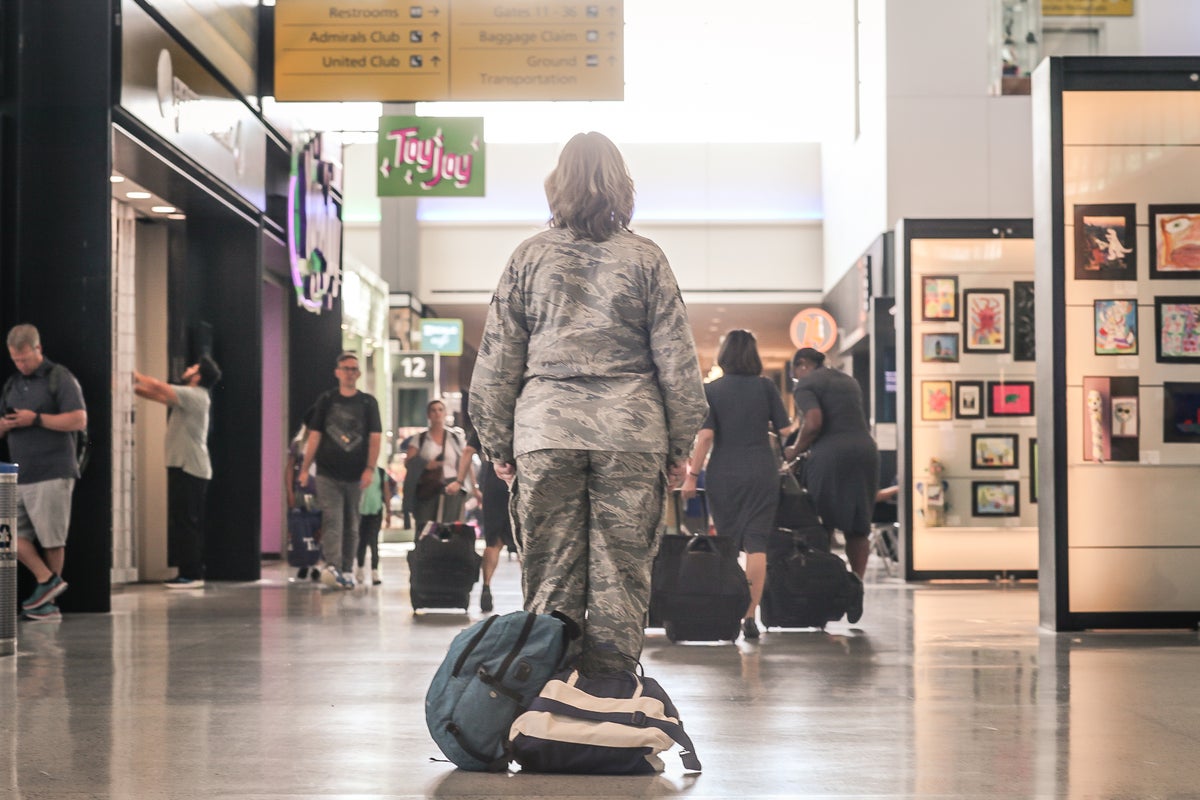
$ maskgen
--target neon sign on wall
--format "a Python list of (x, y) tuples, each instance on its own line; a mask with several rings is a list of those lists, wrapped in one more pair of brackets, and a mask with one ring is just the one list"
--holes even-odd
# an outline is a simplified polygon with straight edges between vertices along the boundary
[(340, 266), (340, 229), (338, 207), (331, 193), (334, 164), (321, 160), (321, 138), (319, 134), (309, 139), (303, 147), (293, 152), (288, 194), (288, 246), (290, 269), (298, 306), (318, 315), (325, 309), (331, 309), (341, 290), (342, 276)]

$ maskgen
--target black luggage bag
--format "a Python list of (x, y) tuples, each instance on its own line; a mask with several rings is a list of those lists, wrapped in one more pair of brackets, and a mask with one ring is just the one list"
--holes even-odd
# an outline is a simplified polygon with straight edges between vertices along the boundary
[(310, 510), (303, 508), (294, 508), (289, 510), (287, 519), (288, 539), (287, 561), (290, 567), (314, 567), (321, 558), (321, 548), (317, 538), (321, 525), (322, 516), (320, 510)]
[(789, 465), (789, 472), (781, 477), (780, 499), (775, 521), (775, 527), (791, 533), (813, 549), (831, 552), (831, 537), (816, 509), (812, 496), (804, 486), (798, 474), (800, 468), (798, 460)]
[(828, 622), (835, 621), (845, 615), (851, 623), (857, 622), (862, 612), (864, 585), (839, 556), (809, 546), (803, 538), (786, 531), (780, 531), (771, 537), (768, 547), (767, 577), (760, 609), (761, 618), (765, 628), (824, 628)]
[[(749, 587), (745, 574), (738, 561), (738, 550), (734, 539), (726, 536), (692, 535), (682, 533), (664, 535), (652, 569), (652, 586), (648, 626), (663, 627), (670, 641), (734, 641), (739, 636), (741, 619), (750, 601)], [(683, 520), (681, 495), (674, 492), (677, 519)], [(707, 520), (707, 506), (703, 517)]]
[(476, 533), (474, 527), (461, 523), (432, 523), (419, 535), (407, 557), (410, 576), (410, 599), (413, 610), (436, 608), (469, 609), (471, 589), (480, 577), (481, 557), (475, 550)]

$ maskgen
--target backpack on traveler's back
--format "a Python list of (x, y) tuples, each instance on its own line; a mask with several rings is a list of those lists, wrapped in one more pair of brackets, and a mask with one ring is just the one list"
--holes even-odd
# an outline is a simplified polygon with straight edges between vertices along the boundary
[(507, 740), (513, 720), (528, 706), (552, 675), (562, 667), (569, 642), (581, 634), (577, 625), (566, 617), (520, 611), (492, 616), (462, 631), (452, 643), (427, 692), (425, 705), (427, 728), (446, 758), (462, 769), (474, 771), (504, 771), (511, 760)]
[(551, 678), (527, 710), (514, 721), (510, 733), (512, 757), (528, 772), (631, 775), (660, 773), (664, 766), (658, 754), (678, 743), (683, 749), (681, 756), (685, 769), (698, 773), (702, 767), (671, 699), (655, 680), (627, 671), (590, 676), (569, 668)]

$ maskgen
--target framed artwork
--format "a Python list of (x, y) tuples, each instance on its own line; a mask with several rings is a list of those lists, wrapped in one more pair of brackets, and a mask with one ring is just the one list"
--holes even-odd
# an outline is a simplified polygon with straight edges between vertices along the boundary
[(1038, 502), (1039, 492), (1039, 481), (1038, 440), (1032, 437), (1029, 441), (1030, 486), (1029, 493), (1029, 502), (1035, 504)]
[(1173, 443), (1200, 443), (1200, 383), (1190, 382), (1185, 383), (1173, 382), (1164, 382), (1163, 433), (1163, 441)]
[(1161, 363), (1200, 363), (1200, 297), (1174, 297), (1160, 296), (1155, 298), (1155, 316), (1157, 333), (1156, 352), (1156, 360)]
[(981, 418), (985, 417), (984, 406), (984, 383), (980, 381), (958, 381), (954, 383), (955, 399), (955, 417), (964, 419)]
[(1074, 205), (1075, 257), (1075, 279), (1080, 280), (1136, 280), (1136, 243), (1135, 204), (1094, 205)]
[(987, 412), (989, 416), (1031, 416), (1034, 412), (1034, 383), (1030, 381), (988, 381), (987, 386), (987, 399), (988, 403)]
[(964, 352), (1004, 353), (1009, 351), (1008, 329), (1009, 305), (1009, 291), (1005, 289), (975, 289), (963, 291), (964, 329), (963, 346)]
[(951, 403), (952, 389), (952, 381), (921, 381), (922, 410), (921, 415), (922, 420), (931, 421), (944, 421), (953, 419), (953, 408)]
[(1138, 437), (1139, 420), (1138, 397), (1128, 397), (1113, 396), (1111, 400), (1112, 422), (1112, 437), (1118, 438)]
[(1103, 299), (1094, 301), (1094, 351), (1096, 355), (1136, 355), (1138, 351), (1138, 329), (1137, 304), (1136, 299)]
[(922, 319), (926, 321), (957, 321), (959, 317), (958, 312), (958, 276), (934, 275), (936, 276), (921, 276)]
[(1150, 278), (1155, 279), (1167, 278), (1174, 279), (1200, 279), (1200, 205), (1149, 205), (1148, 210), (1151, 254), (1150, 263)]
[(1097, 463), (1138, 461), (1140, 457), (1139, 440), (1139, 385), (1137, 377), (1084, 377), (1083, 382), (1083, 414), (1082, 423), (1083, 461)]
[(992, 433), (980, 433), (971, 435), (972, 468), (981, 470), (988, 469), (1015, 469), (1019, 467), (1019, 438), (1018, 434)]
[(1034, 311), (1035, 296), (1034, 291), (1034, 281), (1016, 281), (1013, 288), (1013, 357), (1015, 361), (1036, 361), (1036, 349)]
[(957, 363), (959, 359), (959, 333), (924, 333), (922, 337), (922, 361), (928, 363)]
[(1019, 517), (1019, 486), (1017, 481), (972, 481), (972, 515), (980, 517)]

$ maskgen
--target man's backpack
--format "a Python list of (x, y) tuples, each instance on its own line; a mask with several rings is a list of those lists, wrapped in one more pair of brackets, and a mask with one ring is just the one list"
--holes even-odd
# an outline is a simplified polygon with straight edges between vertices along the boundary
[[(87, 428), (78, 431), (72, 432), (75, 448), (77, 468), (81, 476), (90, 461), (91, 447), (92, 443), (89, 436)], [(48, 386), (50, 394), (56, 398), (63, 374), (70, 375), (69, 371), (60, 364), (54, 362), (48, 376)], [(13, 373), (6, 381), (0, 391), (0, 398), (7, 397), (18, 375)]]
[(699, 773), (701, 765), (671, 699), (656, 681), (629, 671), (589, 676), (568, 668), (548, 681), (529, 709), (515, 720), (510, 731), (512, 756), (526, 772), (629, 775), (661, 773), (664, 766), (658, 754), (677, 743), (682, 747), (681, 758), (686, 770)]
[(452, 643), (426, 694), (425, 707), (428, 730), (445, 756), (458, 767), (471, 771), (504, 771), (511, 760), (507, 740), (512, 721), (530, 704), (551, 676), (562, 667), (569, 642), (580, 634), (578, 626), (565, 617), (520, 611), (492, 616), (462, 631)]

